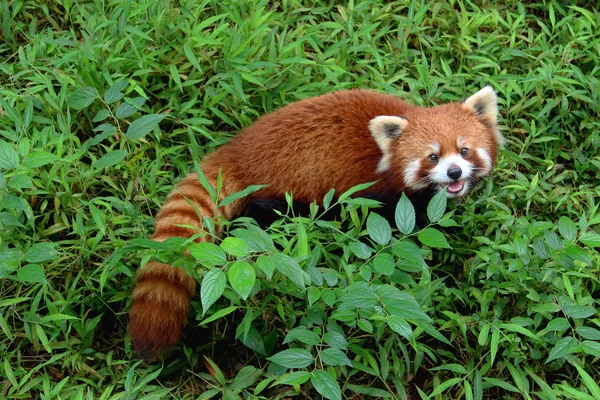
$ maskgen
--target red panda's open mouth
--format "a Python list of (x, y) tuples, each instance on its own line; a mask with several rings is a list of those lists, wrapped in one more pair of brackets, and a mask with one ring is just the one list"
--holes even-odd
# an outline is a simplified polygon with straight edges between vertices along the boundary
[(447, 192), (454, 194), (461, 192), (464, 188), (465, 182), (464, 180), (457, 180), (457, 181), (449, 183), (447, 187)]

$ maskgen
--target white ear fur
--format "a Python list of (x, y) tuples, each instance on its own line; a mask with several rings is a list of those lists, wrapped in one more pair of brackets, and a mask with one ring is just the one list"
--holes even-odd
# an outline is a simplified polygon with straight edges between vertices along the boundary
[(408, 122), (406, 119), (396, 116), (378, 116), (369, 121), (369, 129), (379, 147), (383, 154), (377, 169), (378, 172), (383, 172), (390, 168), (391, 152), (391, 146), (395, 139), (399, 137), (403, 129), (407, 126)]
[(497, 97), (491, 86), (486, 86), (471, 96), (463, 102), (463, 107), (467, 108), (475, 112), (479, 116), (490, 122), (494, 127), (498, 144), (503, 146), (505, 139), (496, 127), (498, 114)]

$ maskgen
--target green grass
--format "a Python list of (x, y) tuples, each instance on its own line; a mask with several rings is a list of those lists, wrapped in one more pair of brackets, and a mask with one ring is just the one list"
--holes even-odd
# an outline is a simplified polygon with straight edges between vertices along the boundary
[[(600, 255), (600, 148), (600, 14), (595, 7), (551, 0), (507, 6), (503, 2), (415, 1), (306, 2), (287, 0), (279, 2), (110, 0), (89, 2), (0, 0), (0, 355), (0, 397), (69, 399), (184, 398), (285, 398), (348, 398), (367, 397), (459, 399), (600, 399)], [(259, 116), (290, 102), (339, 89), (362, 87), (396, 94), (422, 106), (458, 100), (489, 84), (497, 91), (507, 144), (494, 175), (466, 200), (431, 207), (428, 231), (412, 232), (410, 221), (389, 228), (367, 202), (346, 199), (338, 222), (286, 217), (264, 232), (245, 220), (230, 226), (230, 239), (216, 244), (224, 258), (210, 266), (200, 248), (195, 255), (201, 264), (177, 256), (186, 244), (175, 240), (162, 249), (143, 239), (151, 235), (153, 218), (172, 185), (202, 157)], [(126, 333), (129, 298), (136, 268), (151, 257), (174, 260), (199, 273), (226, 274), (231, 283), (241, 271), (256, 273), (255, 283), (227, 284), (222, 295), (206, 310), (197, 298), (186, 340), (160, 361), (137, 361)], [(286, 371), (289, 362), (306, 366)], [(409, 204), (399, 206), (410, 215)]]

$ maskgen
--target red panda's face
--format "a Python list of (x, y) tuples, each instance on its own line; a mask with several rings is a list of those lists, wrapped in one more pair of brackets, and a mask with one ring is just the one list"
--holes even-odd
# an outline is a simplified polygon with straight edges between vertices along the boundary
[(370, 129), (383, 154), (378, 171), (393, 170), (406, 188), (413, 191), (420, 191), (428, 189), (435, 191), (444, 190), (448, 197), (459, 197), (469, 192), (482, 177), (489, 175), (495, 162), (498, 146), (503, 140), (496, 127), (497, 106), (495, 93), (489, 87), (481, 90), (461, 104), (454, 103), (432, 108), (422, 108), (414, 109), (402, 116), (380, 116), (373, 119), (370, 124)]

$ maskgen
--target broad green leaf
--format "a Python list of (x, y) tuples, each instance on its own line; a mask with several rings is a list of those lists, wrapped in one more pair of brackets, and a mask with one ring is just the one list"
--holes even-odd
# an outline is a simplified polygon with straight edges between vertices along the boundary
[(282, 274), (291, 280), (296, 286), (302, 290), (306, 289), (305, 288), (305, 284), (311, 282), (308, 282), (308, 277), (300, 267), (297, 261), (291, 257), (281, 253), (271, 254), (271, 257), (275, 265), (275, 268)]
[(73, 109), (80, 110), (87, 107), (93, 103), (96, 98), (97, 94), (95, 88), (89, 86), (76, 89), (75, 91), (68, 96), (67, 101), (67, 105)]
[(387, 317), (386, 321), (389, 327), (395, 332), (399, 334), (403, 337), (407, 339), (411, 339), (413, 335), (413, 331), (410, 325), (406, 321), (406, 320), (396, 315), (391, 315)]
[(555, 345), (549, 353), (549, 357), (546, 361), (546, 364), (556, 359), (563, 358), (577, 350), (577, 342), (575, 338), (571, 337), (565, 337), (557, 341)]
[(320, 394), (324, 397), (329, 400), (341, 400), (341, 389), (336, 379), (326, 371), (322, 370), (313, 370), (312, 373), (311, 382), (316, 390)]
[(24, 260), (30, 263), (41, 263), (49, 261), (54, 259), (60, 254), (56, 248), (56, 244), (51, 242), (42, 242), (40, 243), (34, 243), (31, 247), (26, 253), (24, 257)]
[(416, 224), (416, 215), (414, 207), (406, 195), (403, 193), (396, 207), (395, 214), (395, 220), (397, 228), (405, 235), (411, 234), (414, 229)]
[(559, 219), (558, 226), (559, 231), (561, 235), (565, 240), (570, 241), (574, 241), (577, 236), (577, 227), (575, 223), (570, 219), (564, 216)]
[(304, 383), (308, 381), (311, 377), (311, 373), (307, 371), (296, 371), (289, 373), (282, 376), (275, 382), (276, 384), (287, 385), (299, 385)]
[(19, 162), (19, 157), (17, 152), (13, 146), (3, 140), (0, 140), (0, 168), (7, 169), (13, 169), (17, 167)]
[(388, 253), (381, 253), (374, 257), (373, 263), (373, 267), (375, 270), (377, 272), (384, 275), (392, 275), (395, 270), (395, 263), (394, 259), (392, 255)]
[(242, 299), (246, 300), (248, 297), (254, 286), (256, 278), (256, 274), (253, 266), (244, 261), (238, 261), (229, 267), (227, 275), (228, 275), (229, 281), (232, 287)]
[(212, 243), (204, 242), (199, 243), (195, 243), (190, 245), (188, 249), (190, 253), (196, 260), (202, 264), (210, 266), (215, 266), (224, 265), (227, 261), (227, 257), (225, 251), (220, 247)]
[(267, 358), (267, 359), (284, 367), (289, 368), (304, 368), (314, 363), (314, 358), (310, 352), (304, 349), (296, 348), (281, 351), (272, 356)]
[(28, 283), (46, 283), (46, 280), (43, 268), (37, 264), (27, 264), (19, 269), (17, 272), (17, 277), (21, 282)]
[(348, 246), (348, 247), (352, 252), (354, 254), (359, 258), (365, 260), (363, 259), (368, 259), (371, 255), (372, 254), (372, 250), (365, 244), (361, 242), (357, 241), (353, 242), (351, 242)]
[(321, 340), (320, 336), (313, 331), (302, 327), (298, 327), (289, 331), (284, 340), (282, 344), (286, 344), (293, 341), (297, 341), (309, 345), (315, 345), (319, 344)]
[(238, 257), (243, 257), (247, 256), (249, 252), (247, 244), (242, 240), (238, 238), (232, 237), (227, 237), (221, 242), (220, 246), (224, 251), (231, 255)]
[(262, 375), (262, 371), (251, 365), (247, 365), (238, 372), (233, 380), (229, 386), (231, 390), (236, 391), (248, 388), (254, 384), (258, 378)]
[(119, 105), (115, 112), (115, 118), (121, 119), (128, 118), (141, 108), (145, 101), (144, 97), (136, 97), (130, 100), (127, 99)]
[(351, 285), (347, 288), (345, 294), (342, 296), (341, 301), (343, 303), (347, 306), (358, 307), (373, 307), (378, 303), (379, 299), (375, 294), (370, 286), (363, 282), (359, 282)]
[(596, 248), (600, 247), (600, 234), (597, 234), (593, 232), (585, 232), (580, 238), (580, 242), (584, 244), (589, 247)]
[(93, 164), (94, 168), (99, 169), (108, 167), (113, 166), (121, 162), (127, 155), (127, 150), (113, 150), (104, 155)]
[(120, 81), (113, 84), (105, 93), (104, 97), (104, 101), (108, 104), (112, 104), (121, 99), (125, 95), (121, 91), (127, 87), (128, 83), (127, 81)]
[(267, 276), (268, 280), (271, 280), (276, 269), (274, 260), (271, 258), (265, 255), (260, 255), (262, 256), (259, 256), (256, 262), (257, 267)]
[(153, 129), (157, 127), (160, 122), (168, 115), (165, 114), (150, 114), (139, 117), (130, 124), (128, 128), (125, 136), (129, 139), (134, 140), (138, 140), (146, 136)]
[(590, 340), (600, 341), (600, 330), (590, 327), (582, 326), (578, 326), (575, 330), (582, 338)]
[(367, 228), (369, 235), (373, 241), (377, 243), (382, 245), (386, 245), (391, 239), (391, 228), (387, 220), (379, 215), (371, 211), (367, 219)]
[(370, 398), (390, 398), (395, 397), (391, 393), (385, 390), (377, 388), (358, 385), (348, 383), (344, 385), (345, 389), (350, 390), (356, 393), (366, 395)]
[(595, 357), (600, 357), (600, 343), (593, 341), (588, 340), (584, 340), (581, 344), (581, 347), (584, 352)]
[(427, 211), (427, 215), (429, 219), (432, 223), (438, 222), (443, 216), (445, 212), (447, 205), (447, 195), (445, 190), (440, 190), (437, 194), (433, 196), (433, 197), (428, 204)]
[(446, 239), (443, 234), (438, 230), (434, 228), (426, 228), (418, 233), (418, 239), (424, 244), (430, 247), (437, 248), (446, 248), (451, 249), (452, 247), (448, 243)]
[(93, 119), (92, 122), (98, 122), (102, 121), (110, 116), (110, 111), (106, 109), (103, 109), (99, 111)]
[(374, 293), (377, 297), (388, 313), (395, 316), (409, 320), (430, 320), (429, 316), (423, 311), (413, 296), (406, 292), (402, 291), (396, 287), (391, 285), (379, 285), (375, 287)]
[(324, 364), (331, 366), (341, 366), (343, 365), (352, 366), (351, 362), (345, 353), (338, 349), (333, 348), (329, 348), (319, 353), (319, 357)]
[(46, 151), (34, 151), (26, 156), (23, 160), (23, 166), (27, 168), (38, 168), (47, 164), (53, 163), (61, 159), (61, 158), (53, 154)]
[(343, 334), (334, 330), (329, 330), (324, 334), (323, 338), (326, 344), (333, 348), (342, 350), (346, 350), (348, 346), (348, 343), (346, 339)]
[(201, 283), (201, 299), (203, 315), (207, 312), (211, 305), (215, 303), (220, 298), (224, 291), (227, 279), (225, 273), (221, 270), (216, 268), (208, 271), (204, 276)]

